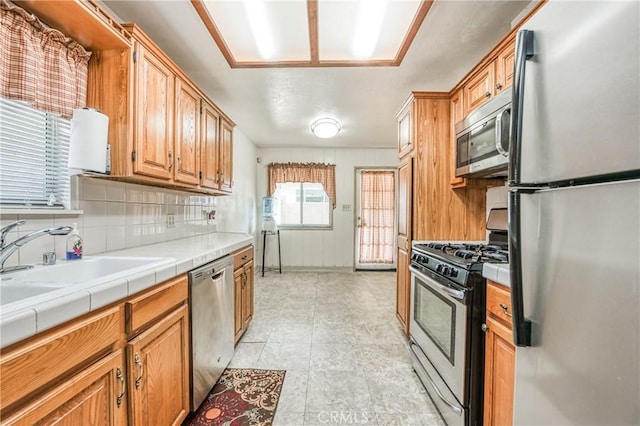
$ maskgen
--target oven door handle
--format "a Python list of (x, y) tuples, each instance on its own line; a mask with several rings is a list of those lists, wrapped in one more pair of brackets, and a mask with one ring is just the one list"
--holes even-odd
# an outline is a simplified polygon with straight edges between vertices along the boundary
[[(453, 298), (460, 300), (465, 300), (465, 291), (453, 289), (447, 286), (441, 284), (436, 281), (429, 279), (430, 282), (436, 283), (439, 289), (443, 291)], [(410, 266), (409, 268), (411, 272), (421, 277), (424, 279), (428, 279), (423, 273), (414, 267)]]
[[(441, 392), (436, 384), (425, 367), (420, 369), (425, 373), (425, 376), (430, 383), (431, 387), (436, 393), (438, 397), (458, 415), (462, 415), (462, 409), (448, 400)], [(411, 351), (415, 354), (415, 350), (413, 349), (413, 345), (410, 346)]]

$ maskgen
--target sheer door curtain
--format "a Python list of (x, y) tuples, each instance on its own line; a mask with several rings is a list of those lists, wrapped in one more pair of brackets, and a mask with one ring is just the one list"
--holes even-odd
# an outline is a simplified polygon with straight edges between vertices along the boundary
[(393, 264), (395, 244), (395, 173), (391, 171), (361, 171), (361, 221), (359, 251), (359, 262), (365, 264)]

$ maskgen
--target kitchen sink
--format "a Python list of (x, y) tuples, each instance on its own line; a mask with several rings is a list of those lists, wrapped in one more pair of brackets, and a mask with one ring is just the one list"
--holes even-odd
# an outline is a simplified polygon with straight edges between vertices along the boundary
[(3, 281), (0, 287), (0, 300), (2, 305), (8, 304), (14, 302), (34, 296), (37, 296), (55, 290), (62, 288), (64, 286), (53, 284), (39, 284), (25, 283), (17, 284)]
[(59, 289), (82, 285), (83, 288), (122, 278), (126, 278), (136, 273), (170, 264), (175, 259), (160, 257), (126, 257), (92, 256), (80, 260), (64, 261), (52, 266), (37, 266), (33, 269), (4, 274), (0, 278), (0, 305), (4, 305), (35, 296), (41, 295)]

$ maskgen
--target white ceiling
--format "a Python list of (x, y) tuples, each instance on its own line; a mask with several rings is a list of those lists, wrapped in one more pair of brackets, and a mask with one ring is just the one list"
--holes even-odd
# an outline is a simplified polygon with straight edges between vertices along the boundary
[[(513, 19), (528, 5), (529, 1), (477, 0), (473, 1), (435, 0), (400, 67), (348, 67), (231, 69), (189, 1), (104, 0), (105, 4), (125, 22), (136, 22), (235, 122), (239, 130), (260, 147), (395, 147), (397, 136), (395, 113), (411, 91), (449, 91), (509, 30)], [(334, 139), (318, 139), (310, 133), (310, 122), (322, 116), (336, 117), (342, 124), (342, 131)]]

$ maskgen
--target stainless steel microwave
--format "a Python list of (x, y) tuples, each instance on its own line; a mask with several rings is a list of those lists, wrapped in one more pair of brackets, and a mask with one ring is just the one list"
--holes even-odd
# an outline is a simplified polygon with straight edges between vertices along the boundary
[(456, 176), (463, 177), (501, 177), (507, 175), (508, 161), (511, 100), (512, 95), (511, 90), (506, 90), (472, 112), (463, 120), (456, 124)]

